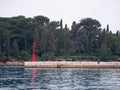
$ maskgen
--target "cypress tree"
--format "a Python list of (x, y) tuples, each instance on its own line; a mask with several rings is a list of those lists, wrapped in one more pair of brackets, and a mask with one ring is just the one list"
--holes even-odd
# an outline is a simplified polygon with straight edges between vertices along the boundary
[(63, 22), (61, 18), (60, 23), (60, 29), (63, 30)]
[(109, 33), (109, 25), (107, 23), (107, 33)]

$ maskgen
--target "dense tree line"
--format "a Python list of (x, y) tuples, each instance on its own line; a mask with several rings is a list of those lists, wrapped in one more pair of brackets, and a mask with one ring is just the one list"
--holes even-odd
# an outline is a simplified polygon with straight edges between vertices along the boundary
[(33, 18), (27, 18), (23, 16), (16, 16), (18, 17), (5, 18), (1, 17), (0, 20), (0, 60), (5, 61), (13, 59), (17, 59), (30, 60), (31, 54), (31, 49), (32, 43), (34, 40), (37, 44), (36, 53), (40, 60), (47, 59), (52, 59), (53, 57), (66, 56), (73, 58), (74, 61), (76, 58), (80, 60), (80, 59), (103, 60), (105, 61), (110, 60), (120, 60), (120, 33), (118, 30), (114, 35), (109, 29), (109, 25), (106, 26), (106, 28), (102, 29), (99, 21), (95, 19), (89, 18), (87, 18), (81, 19), (79, 23), (76, 23), (74, 20), (70, 29), (67, 26), (67, 24), (63, 25), (63, 20), (57, 21), (50, 21), (49, 17), (41, 16), (37, 16)]

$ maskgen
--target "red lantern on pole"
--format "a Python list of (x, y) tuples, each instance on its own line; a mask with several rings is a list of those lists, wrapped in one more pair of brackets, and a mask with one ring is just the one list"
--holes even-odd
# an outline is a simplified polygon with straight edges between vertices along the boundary
[(35, 40), (32, 44), (32, 62), (36, 61), (35, 48), (36, 50), (36, 43)]

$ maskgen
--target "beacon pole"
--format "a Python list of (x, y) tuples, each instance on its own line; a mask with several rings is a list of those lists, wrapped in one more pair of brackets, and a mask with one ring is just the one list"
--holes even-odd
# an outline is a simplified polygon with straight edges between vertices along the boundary
[(36, 60), (35, 50), (36, 48), (36, 44), (35, 40), (32, 44), (32, 62), (35, 62)]

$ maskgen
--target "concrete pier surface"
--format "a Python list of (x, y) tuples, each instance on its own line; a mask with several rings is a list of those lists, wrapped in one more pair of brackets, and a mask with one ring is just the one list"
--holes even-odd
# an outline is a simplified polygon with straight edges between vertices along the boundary
[(26, 61), (25, 63), (24, 61), (24, 66), (27, 68), (120, 68), (120, 62), (98, 62), (100, 63), (96, 62), (87, 62), (81, 61), (83, 62), (79, 61), (35, 61), (37, 62)]

